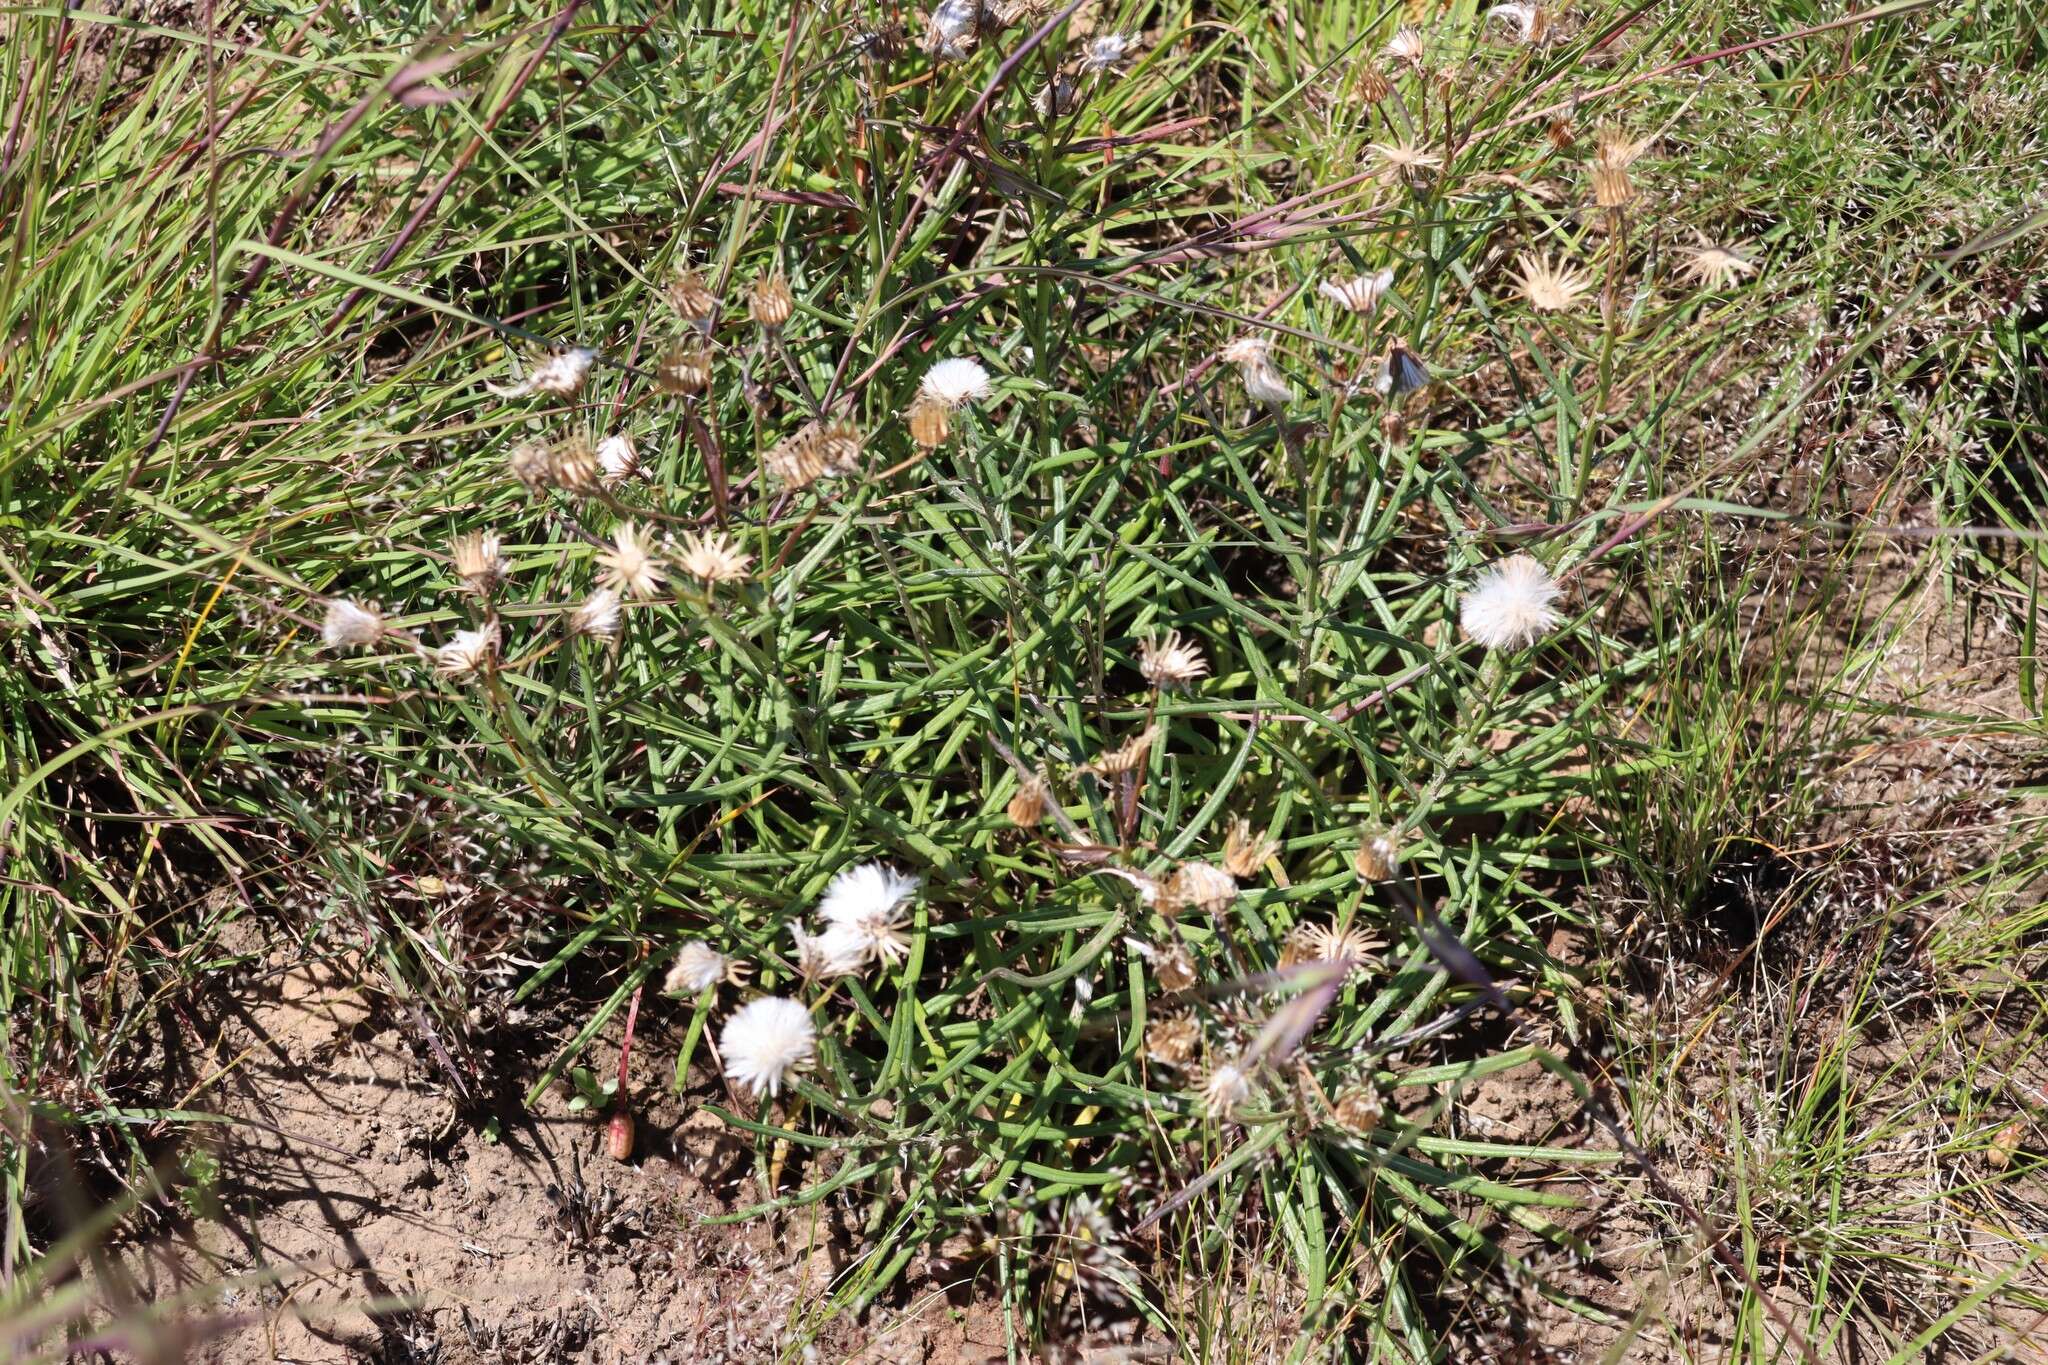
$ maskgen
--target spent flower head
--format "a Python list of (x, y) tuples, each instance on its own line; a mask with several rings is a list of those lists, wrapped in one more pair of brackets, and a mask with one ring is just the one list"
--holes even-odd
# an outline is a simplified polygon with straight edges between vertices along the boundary
[(1188, 685), (1208, 674), (1209, 667), (1198, 645), (1183, 638), (1178, 630), (1170, 630), (1162, 637), (1147, 636), (1140, 644), (1138, 663), (1140, 673), (1154, 689), (1163, 690), (1170, 687)]
[(726, 531), (686, 532), (681, 542), (676, 562), (683, 572), (708, 587), (744, 580), (753, 557), (739, 549), (737, 542)]
[(322, 626), (322, 641), (327, 648), (336, 650), (375, 645), (380, 639), (384, 630), (383, 618), (378, 611), (347, 598), (335, 598), (328, 601)]
[(1555, 261), (1535, 252), (1524, 252), (1517, 259), (1520, 273), (1513, 278), (1517, 290), (1530, 305), (1538, 311), (1551, 312), (1568, 310), (1593, 289), (1593, 280), (1589, 274), (1573, 267), (1560, 258)]
[(561, 397), (571, 396), (580, 389), (597, 357), (597, 352), (587, 348), (572, 348), (550, 354), (533, 365), (523, 380), (510, 386), (486, 385), (490, 392), (499, 397), (513, 398), (539, 394)]
[(649, 538), (636, 521), (627, 520), (614, 530), (611, 547), (597, 555), (600, 584), (628, 596), (643, 599), (655, 596), (665, 578), (665, 573), (656, 561)]

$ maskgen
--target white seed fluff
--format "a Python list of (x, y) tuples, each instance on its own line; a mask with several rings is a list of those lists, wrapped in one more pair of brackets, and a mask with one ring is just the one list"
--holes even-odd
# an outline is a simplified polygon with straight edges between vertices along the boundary
[(553, 353), (536, 365), (521, 383), (506, 387), (487, 385), (491, 392), (501, 397), (522, 397), (537, 393), (559, 396), (572, 395), (581, 387), (598, 354), (594, 351), (583, 347)]
[(815, 1052), (816, 1029), (809, 1012), (801, 1002), (783, 997), (764, 997), (748, 1002), (733, 1013), (719, 1036), (726, 1077), (758, 1096), (776, 1096), (794, 1074), (808, 1066)]
[(483, 669), (496, 650), (499, 638), (497, 629), (495, 625), (473, 630), (458, 630), (447, 644), (434, 651), (435, 669), (444, 676), (459, 677), (475, 674)]
[(692, 940), (685, 943), (670, 967), (663, 984), (664, 993), (674, 995), (695, 995), (724, 979), (729, 966), (727, 958), (700, 940)]
[(636, 447), (631, 437), (623, 433), (615, 433), (602, 439), (596, 446), (596, 455), (606, 484), (617, 484), (641, 472), (642, 468)]
[(1212, 1117), (1219, 1119), (1227, 1118), (1237, 1105), (1247, 1098), (1250, 1092), (1249, 1079), (1240, 1067), (1231, 1063), (1223, 1063), (1214, 1067), (1207, 1076), (1202, 1091), (1205, 1108)]
[(917, 892), (920, 881), (877, 861), (845, 869), (835, 876), (819, 902), (818, 913), (827, 926), (822, 942), (828, 971), (837, 974), (853, 970), (870, 961), (892, 965), (908, 954), (909, 942), (903, 931), (905, 906)]
[(926, 373), (920, 385), (920, 393), (948, 408), (956, 408), (968, 402), (987, 398), (992, 391), (989, 375), (983, 366), (973, 359), (956, 357), (937, 362)]
[(323, 642), (330, 649), (375, 645), (383, 633), (383, 621), (379, 614), (348, 599), (336, 598), (328, 603), (322, 629)]
[(1529, 555), (1519, 553), (1484, 570), (1460, 601), (1460, 622), (1466, 634), (1490, 650), (1526, 647), (1555, 627), (1561, 617), (1553, 606), (1562, 591), (1545, 566)]

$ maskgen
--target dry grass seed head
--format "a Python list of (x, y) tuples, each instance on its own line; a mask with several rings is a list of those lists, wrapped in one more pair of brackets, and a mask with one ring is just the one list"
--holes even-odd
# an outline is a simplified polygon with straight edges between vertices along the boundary
[(707, 332), (716, 321), (719, 311), (719, 302), (701, 275), (695, 269), (683, 268), (676, 273), (668, 288), (668, 299), (682, 318)]
[(1176, 1068), (1185, 1068), (1194, 1056), (1200, 1041), (1200, 1027), (1192, 1014), (1181, 1014), (1158, 1018), (1148, 1026), (1145, 1037), (1147, 1057), (1159, 1065)]

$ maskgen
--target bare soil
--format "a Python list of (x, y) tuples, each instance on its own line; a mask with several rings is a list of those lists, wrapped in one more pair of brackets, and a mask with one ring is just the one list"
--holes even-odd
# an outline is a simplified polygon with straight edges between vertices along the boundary
[[(270, 971), (252, 973), (224, 1004), (209, 1050), (220, 1076), (189, 1106), (225, 1116), (209, 1154), (217, 1171), (201, 1188), (218, 1206), (129, 1257), (142, 1297), (155, 1302), (203, 1281), (249, 1276), (217, 1306), (233, 1327), (203, 1326), (190, 1358), (229, 1365), (263, 1362), (748, 1362), (779, 1359), (960, 1363), (1004, 1355), (1001, 1317), (976, 1308), (954, 1309), (940, 1293), (824, 1323), (823, 1303), (848, 1258), (828, 1213), (715, 1225), (703, 1221), (762, 1200), (751, 1142), (700, 1105), (712, 1077), (678, 1100), (671, 1076), (688, 1013), (662, 1000), (642, 1007), (632, 1059), (637, 1141), (628, 1161), (606, 1156), (604, 1119), (570, 1109), (568, 1087), (552, 1087), (523, 1115), (515, 1101), (575, 1025), (496, 1061), (507, 1121), (494, 1131), (459, 1114), (433, 1060), (415, 1051), (419, 1035), (348, 967), (291, 965), (273, 956)], [(587, 1060), (616, 1068), (616, 1037)]]

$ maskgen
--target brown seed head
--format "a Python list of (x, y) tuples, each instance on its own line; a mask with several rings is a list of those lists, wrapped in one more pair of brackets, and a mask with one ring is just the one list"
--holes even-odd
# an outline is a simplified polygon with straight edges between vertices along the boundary
[(1363, 835), (1353, 858), (1353, 866), (1361, 880), (1371, 883), (1385, 880), (1394, 875), (1399, 865), (1400, 857), (1399, 847), (1391, 837), (1381, 832), (1368, 832)]
[(1119, 747), (1102, 753), (1083, 769), (1101, 778), (1129, 772), (1142, 766), (1150, 749), (1159, 736), (1159, 725), (1153, 724)]
[(1253, 835), (1249, 822), (1245, 817), (1240, 816), (1233, 819), (1226, 833), (1223, 866), (1230, 875), (1241, 880), (1254, 876), (1277, 855), (1279, 848), (1278, 841), (1263, 834)]
[(1227, 909), (1238, 894), (1236, 880), (1227, 870), (1208, 863), (1191, 862), (1181, 864), (1162, 886), (1158, 907), (1161, 913), (1171, 918), (1191, 909), (1214, 915)]
[(705, 331), (709, 331), (717, 317), (719, 309), (718, 301), (700, 274), (691, 268), (678, 271), (669, 285), (668, 294), (671, 303), (682, 317)]
[(1193, 1059), (1200, 1040), (1200, 1028), (1191, 1014), (1161, 1017), (1148, 1026), (1145, 1037), (1147, 1058), (1163, 1066), (1183, 1068)]
[(944, 444), (951, 434), (949, 405), (921, 392), (913, 401), (905, 415), (912, 438), (921, 448), (934, 449)]
[(473, 532), (459, 535), (451, 542), (450, 550), (454, 571), (462, 580), (466, 590), (481, 595), (487, 594), (503, 582), (510, 567), (501, 552), (501, 541), (497, 534), (490, 532)]
[(1368, 103), (1377, 104), (1389, 98), (1393, 92), (1392, 83), (1377, 64), (1369, 60), (1361, 64), (1357, 79), (1357, 88), (1360, 97)]
[(749, 289), (748, 299), (750, 315), (755, 323), (768, 330), (779, 330), (793, 316), (794, 300), (786, 277), (778, 267), (769, 273), (756, 277)]
[(1347, 1089), (1338, 1099), (1335, 1109), (1335, 1118), (1338, 1126), (1355, 1133), (1366, 1133), (1378, 1127), (1383, 1111), (1378, 1094), (1369, 1088), (1360, 1086)]
[(1049, 787), (1043, 775), (1033, 774), (1023, 779), (1018, 789), (1007, 804), (1007, 817), (1020, 828), (1034, 828), (1043, 820), (1048, 803)]
[(538, 490), (552, 484), (551, 451), (547, 442), (535, 438), (517, 442), (511, 449), (508, 456), (508, 468), (515, 478), (530, 489)]
[(656, 366), (656, 389), (665, 394), (689, 396), (703, 392), (709, 385), (712, 375), (711, 351), (702, 336), (692, 334), (669, 348), (662, 356)]
[(1191, 953), (1183, 943), (1175, 942), (1156, 951), (1151, 964), (1160, 988), (1170, 994), (1177, 994), (1191, 988), (1197, 980), (1196, 965)]
[(586, 437), (572, 436), (557, 443), (549, 452), (548, 463), (549, 482), (563, 490), (580, 495), (593, 492), (601, 485), (602, 467), (594, 446)]

